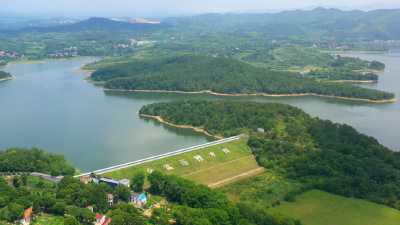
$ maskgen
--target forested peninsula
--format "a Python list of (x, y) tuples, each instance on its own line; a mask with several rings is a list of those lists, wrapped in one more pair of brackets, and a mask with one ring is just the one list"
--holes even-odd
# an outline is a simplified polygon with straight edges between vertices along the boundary
[[(239, 102), (230, 101), (181, 100), (175, 101), (150, 104), (141, 108), (140, 114), (160, 117), (165, 121), (177, 125), (199, 127), (211, 134), (227, 137), (244, 133), (250, 134), (248, 144), (260, 165), (275, 172), (287, 178), (299, 181), (304, 184), (301, 188), (293, 190), (285, 197), (285, 201), (294, 201), (296, 195), (314, 188), (343, 196), (363, 199), (398, 209), (400, 205), (400, 191), (397, 187), (400, 182), (400, 177), (398, 171), (400, 167), (400, 153), (391, 150), (382, 145), (374, 138), (358, 132), (350, 126), (316, 118), (312, 118), (302, 110), (292, 106), (279, 103)], [(265, 132), (258, 132), (258, 128), (262, 128)]]
[(165, 91), (188, 92), (209, 92), (215, 94), (242, 95), (251, 95), (260, 94), (276, 96), (285, 95), (302, 95), (311, 94), (324, 96), (337, 97), (380, 102), (383, 101), (394, 101), (395, 97), (393, 93), (359, 87), (348, 84), (329, 82), (319, 82), (315, 79), (305, 76), (288, 72), (278, 72), (256, 67), (233, 59), (218, 57), (209, 57), (197, 55), (181, 55), (171, 57), (123, 63), (106, 67), (92, 73), (91, 78), (94, 81), (106, 81), (104, 88), (114, 90), (134, 90), (138, 91), (142, 90)]
[(43, 149), (33, 148), (32, 149), (20, 148), (11, 148), (4, 151), (0, 151), (0, 172), (38, 172), (48, 174), (52, 173), (66, 175), (74, 175), (75, 169), (72, 165), (68, 164), (65, 156), (50, 153), (46, 153)]
[(4, 71), (0, 71), (0, 81), (9, 80), (7, 79), (12, 79), (13, 78), (10, 73), (8, 73)]

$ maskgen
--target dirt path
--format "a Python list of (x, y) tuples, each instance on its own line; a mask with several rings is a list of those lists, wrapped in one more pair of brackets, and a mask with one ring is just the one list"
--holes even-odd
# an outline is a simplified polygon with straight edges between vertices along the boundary
[(240, 158), (227, 162), (214, 166), (203, 169), (198, 171), (183, 175), (180, 177), (183, 177), (197, 173), (210, 169), (223, 165), (239, 160), (250, 157), (254, 157), (254, 155), (250, 155), (248, 156), (247, 156)]
[(256, 169), (248, 172), (237, 175), (221, 181), (211, 184), (207, 185), (210, 187), (215, 186), (228, 181), (244, 176), (248, 175), (249, 174), (265, 169), (262, 167), (257, 169)]

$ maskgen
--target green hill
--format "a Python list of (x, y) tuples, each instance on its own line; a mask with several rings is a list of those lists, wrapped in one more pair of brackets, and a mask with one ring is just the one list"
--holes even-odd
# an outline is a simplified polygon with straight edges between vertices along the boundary
[(0, 80), (3, 79), (11, 78), (12, 77), (11, 74), (4, 71), (0, 71)]
[(109, 89), (152, 90), (193, 92), (210, 91), (214, 93), (229, 94), (256, 94), (281, 95), (312, 94), (370, 100), (376, 101), (394, 99), (394, 94), (386, 92), (358, 87), (353, 85), (328, 82), (318, 82), (305, 76), (288, 72), (278, 72), (256, 67), (239, 61), (220, 57), (210, 57), (194, 55), (182, 55), (157, 59), (139, 61), (117, 64), (100, 69), (92, 74), (91, 78), (95, 81), (107, 81), (104, 88)]
[[(277, 176), (301, 182), (302, 186), (291, 190), (284, 196), (283, 200), (291, 202), (296, 200), (296, 196), (314, 188), (347, 197), (352, 197), (366, 200), (398, 209), (400, 202), (398, 185), (400, 181), (399, 171), (400, 167), (400, 154), (387, 148), (379, 143), (375, 138), (360, 133), (350, 126), (316, 118), (311, 117), (300, 109), (292, 106), (278, 103), (238, 102), (229, 101), (181, 100), (168, 102), (154, 103), (143, 107), (138, 113), (142, 114), (161, 117), (165, 121), (177, 125), (200, 127), (210, 134), (215, 134), (227, 137), (243, 133), (251, 134), (247, 144), (248, 144), (260, 165)], [(261, 198), (249, 204), (254, 206), (256, 201), (262, 202), (269, 194), (268, 187), (265, 183), (269, 181), (262, 178), (253, 180), (249, 178), (251, 183), (238, 182), (234, 193), (244, 192), (243, 199)], [(250, 196), (245, 195), (250, 186)], [(258, 128), (263, 128), (265, 132), (258, 132)]]
[(307, 37), (313, 39), (322, 39), (333, 41), (372, 41), (375, 39), (383, 40), (394, 39), (400, 39), (400, 30), (396, 25), (400, 17), (400, 9), (384, 9), (365, 12), (357, 10), (349, 11), (344, 11), (332, 8), (330, 9), (316, 8), (309, 11), (298, 10), (275, 13), (253, 14), (234, 14), (230, 13), (224, 14), (208, 14), (192, 17), (172, 18), (166, 21), (172, 24), (180, 24), (177, 26), (190, 26), (194, 29), (203, 30), (218, 30), (226, 32), (245, 31), (257, 31), (265, 35), (272, 36), (290, 36)]

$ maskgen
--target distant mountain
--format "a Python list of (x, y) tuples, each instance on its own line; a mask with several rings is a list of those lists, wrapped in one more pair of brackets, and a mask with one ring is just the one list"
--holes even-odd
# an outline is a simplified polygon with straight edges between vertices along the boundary
[(300, 10), (288, 11), (277, 13), (249, 14), (235, 14), (231, 13), (221, 14), (216, 13), (212, 14), (205, 14), (191, 17), (173, 18), (164, 21), (184, 27), (190, 26), (194, 29), (203, 30), (214, 30), (226, 32), (247, 31), (257, 31), (272, 36), (304, 36), (310, 38), (344, 41), (357, 41), (381, 39), (385, 40), (392, 39), (400, 40), (400, 27), (397, 25), (400, 20), (400, 9), (384, 9), (365, 12), (359, 10), (345, 11), (333, 8), (327, 9), (321, 7), (308, 11)]
[(158, 24), (161, 22), (159, 21), (149, 21), (143, 18), (130, 18), (125, 17), (123, 18), (115, 18), (110, 20), (117, 21), (132, 23), (145, 23)]
[(59, 26), (55, 27), (34, 27), (18, 29), (3, 30), (2, 32), (7, 33), (16, 33), (37, 32), (41, 33), (56, 32), (76, 32), (88, 30), (137, 30), (154, 29), (167, 28), (172, 25), (161, 23), (162, 24), (142, 23), (130, 23), (118, 21), (111, 20), (106, 18), (93, 17), (86, 20), (68, 25)]

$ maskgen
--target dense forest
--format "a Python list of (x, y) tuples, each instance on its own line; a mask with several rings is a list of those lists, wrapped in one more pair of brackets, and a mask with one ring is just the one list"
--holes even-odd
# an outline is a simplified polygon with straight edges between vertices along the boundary
[(45, 153), (42, 149), (34, 148), (30, 149), (22, 148), (12, 148), (5, 151), (0, 151), (0, 172), (37, 172), (49, 174), (54, 173), (58, 171), (58, 174), (67, 175), (74, 175), (75, 169), (72, 165), (68, 164), (65, 156), (49, 153)]
[[(398, 171), (400, 167), (400, 154), (383, 146), (374, 138), (360, 133), (350, 126), (343, 124), (337, 124), (330, 121), (311, 117), (300, 109), (295, 107), (278, 103), (236, 102), (230, 101), (181, 100), (162, 103), (155, 103), (142, 107), (139, 113), (154, 116), (159, 116), (165, 121), (179, 125), (188, 125), (202, 128), (209, 133), (221, 135), (227, 137), (244, 133), (251, 134), (248, 144), (260, 165), (270, 169), (288, 178), (297, 180), (305, 184), (302, 188), (294, 191), (284, 198), (289, 201), (293, 200), (295, 195), (311, 188), (315, 188), (339, 195), (364, 199), (398, 209), (400, 209), (400, 193), (398, 186), (400, 179)], [(265, 132), (257, 132), (257, 128), (263, 128)]]
[(93, 73), (91, 77), (94, 81), (107, 81), (104, 88), (109, 89), (152, 90), (179, 91), (187, 92), (210, 91), (215, 93), (232, 94), (255, 94), (262, 93), (275, 95), (286, 94), (304, 94), (311, 93), (321, 95), (329, 95), (341, 97), (366, 99), (371, 100), (380, 100), (393, 99), (395, 94), (376, 90), (363, 88), (347, 84), (327, 82), (320, 82), (301, 75), (288, 72), (277, 72), (255, 67), (239, 61), (226, 58), (217, 57), (209, 57), (194, 55), (183, 55), (179, 56), (150, 60), (145, 60), (134, 62), (122, 63), (103, 68)]
[(311, 70), (310, 72), (306, 73), (306, 75), (311, 76), (313, 76), (318, 79), (335, 80), (345, 80), (372, 81), (377, 81), (379, 77), (377, 74), (373, 73), (367, 73), (363, 74), (358, 72), (350, 71), (352, 70), (340, 69), (335, 69), (337, 68), (330, 70)]
[(0, 71), (0, 79), (4, 79), (12, 77), (11, 74), (4, 71)]
[[(187, 224), (198, 225), (249, 225), (253, 224), (262, 225), (301, 225), (301, 221), (269, 213), (265, 210), (255, 210), (251, 208), (239, 207), (228, 199), (226, 195), (205, 185), (197, 185), (192, 181), (172, 175), (165, 175), (157, 170), (148, 175), (151, 185), (150, 190), (153, 194), (165, 196), (169, 202), (164, 208), (153, 208), (151, 218), (143, 217), (141, 212), (133, 205), (126, 203), (130, 196), (130, 188), (121, 184), (114, 189), (104, 183), (96, 184), (90, 182), (86, 184), (78, 179), (68, 175), (63, 177), (60, 182), (51, 189), (44, 190), (36, 187), (36, 191), (31, 192), (28, 188), (34, 188), (34, 184), (28, 182), (28, 175), (24, 173), (20, 176), (13, 176), (13, 184), (9, 185), (4, 178), (0, 176), (0, 220), (6, 220), (10, 222), (23, 216), (26, 209), (33, 205), (33, 214), (30, 218), (34, 219), (42, 213), (51, 213), (55, 215), (66, 216), (65, 225), (92, 224), (96, 213), (105, 214), (108, 218), (112, 218), (110, 225), (116, 225), (133, 224), (137, 225), (154, 224), (170, 224), (171, 218), (179, 225)], [(111, 193), (114, 197), (114, 201), (119, 203), (110, 207), (106, 195)], [(93, 206), (93, 212), (86, 207), (90, 205)]]

